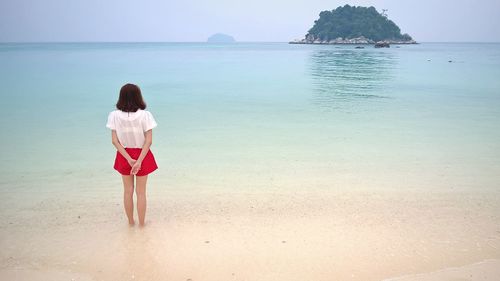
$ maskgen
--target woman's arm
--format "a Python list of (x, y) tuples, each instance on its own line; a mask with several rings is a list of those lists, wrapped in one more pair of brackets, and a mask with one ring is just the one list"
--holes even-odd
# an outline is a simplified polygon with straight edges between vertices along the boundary
[(121, 155), (127, 160), (130, 166), (133, 166), (136, 162), (137, 161), (131, 158), (131, 157), (121, 144), (118, 139), (116, 132), (116, 130), (112, 130), (112, 143), (116, 148)]
[(142, 162), (149, 150), (152, 143), (152, 129), (145, 132), (145, 141), (140, 154), (134, 165), (133, 165), (131, 170), (131, 174), (135, 175), (140, 170), (142, 163)]

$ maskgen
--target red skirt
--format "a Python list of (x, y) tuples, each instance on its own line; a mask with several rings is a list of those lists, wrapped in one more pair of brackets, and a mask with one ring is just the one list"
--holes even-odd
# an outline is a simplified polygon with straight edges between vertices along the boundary
[[(149, 174), (154, 171), (158, 168), (154, 157), (150, 149), (144, 158), (142, 162), (141, 167), (136, 176), (144, 176)], [(114, 169), (118, 171), (121, 175), (130, 175), (131, 167), (126, 159), (117, 151), (115, 160), (114, 165)], [(125, 148), (125, 149), (131, 157), (131, 158), (136, 159), (138, 158), (143, 148)]]

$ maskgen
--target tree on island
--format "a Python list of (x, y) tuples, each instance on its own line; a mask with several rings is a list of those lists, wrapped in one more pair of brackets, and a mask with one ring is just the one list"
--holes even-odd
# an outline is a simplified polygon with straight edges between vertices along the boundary
[(320, 12), (318, 21), (317, 19), (314, 25), (308, 32), (305, 38), (312, 38), (324, 41), (332, 40), (340, 37), (346, 39), (356, 38), (361, 36), (375, 41), (388, 40), (392, 40), (409, 41), (413, 38), (407, 34), (401, 34), (400, 28), (392, 21), (388, 19), (386, 13), (380, 14), (373, 6), (367, 7), (345, 5), (331, 11), (324, 11)]

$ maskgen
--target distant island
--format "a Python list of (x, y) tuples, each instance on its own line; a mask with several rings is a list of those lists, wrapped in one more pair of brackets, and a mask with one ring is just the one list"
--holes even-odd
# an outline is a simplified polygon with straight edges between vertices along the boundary
[(235, 40), (232, 36), (225, 34), (221, 33), (217, 33), (215, 34), (214, 34), (207, 39), (207, 42), (212, 43), (231, 43), (235, 42)]
[(373, 6), (367, 7), (345, 5), (331, 11), (322, 11), (319, 15), (319, 19), (315, 21), (314, 26), (309, 30), (304, 39), (299, 39), (289, 42), (292, 44), (376, 44), (376, 46), (387, 46), (390, 44), (417, 44), (409, 34), (401, 34), (401, 30), (394, 22), (387, 18), (384, 10), (380, 14)]

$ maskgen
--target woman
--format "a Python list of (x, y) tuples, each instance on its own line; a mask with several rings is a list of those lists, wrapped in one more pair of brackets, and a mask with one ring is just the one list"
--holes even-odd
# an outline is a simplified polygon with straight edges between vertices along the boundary
[(121, 88), (118, 101), (116, 105), (117, 110), (113, 111), (109, 114), (106, 126), (112, 130), (112, 143), (117, 150), (114, 167), (122, 176), (124, 191), (124, 206), (130, 227), (135, 224), (133, 212), (134, 208), (133, 198), (134, 188), (134, 177), (136, 182), (137, 209), (140, 227), (145, 225), (146, 203), (146, 186), (148, 175), (158, 168), (153, 155), (150, 149), (152, 142), (152, 131), (157, 125), (151, 113), (145, 110), (146, 106), (139, 87), (133, 84), (126, 84)]

